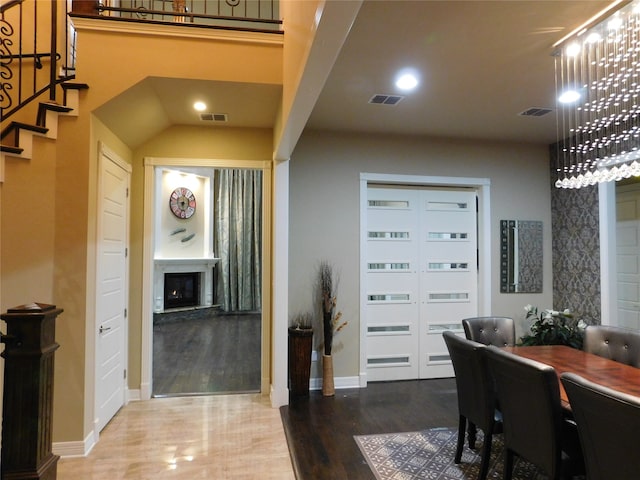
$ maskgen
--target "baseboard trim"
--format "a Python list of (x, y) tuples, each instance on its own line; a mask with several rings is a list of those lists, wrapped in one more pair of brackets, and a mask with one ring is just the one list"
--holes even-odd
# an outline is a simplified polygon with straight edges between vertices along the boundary
[(151, 385), (148, 383), (141, 383), (140, 388), (140, 400), (147, 400), (151, 399), (152, 393), (151, 389)]
[(97, 443), (93, 430), (83, 441), (59, 442), (52, 442), (52, 453), (64, 458), (77, 457), (86, 457)]
[[(361, 388), (360, 383), (360, 376), (353, 376), (351, 377), (334, 377), (334, 385), (335, 389)], [(322, 390), (322, 377), (310, 378), (310, 390)]]
[(271, 406), (274, 408), (278, 408), (284, 405), (288, 405), (289, 392), (288, 388), (277, 388), (272, 384), (270, 387), (270, 394)]
[[(94, 428), (83, 441), (59, 442), (52, 442), (52, 451), (54, 454), (64, 458), (77, 457), (86, 457), (97, 443), (99, 440), (99, 434), (97, 431), (98, 419), (94, 419)], [(125, 389), (125, 402), (123, 408), (131, 401), (141, 401), (141, 391), (137, 389)]]
[(139, 389), (127, 389), (127, 394), (126, 403), (130, 402), (131, 401), (141, 401), (141, 390)]

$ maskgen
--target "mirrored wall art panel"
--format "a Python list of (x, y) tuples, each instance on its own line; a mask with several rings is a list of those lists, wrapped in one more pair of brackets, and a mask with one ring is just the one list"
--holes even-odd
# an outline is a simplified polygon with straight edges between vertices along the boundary
[(542, 221), (506, 220), (501, 220), (501, 257), (500, 261), (501, 283), (501, 293), (541, 293), (543, 276), (543, 246)]

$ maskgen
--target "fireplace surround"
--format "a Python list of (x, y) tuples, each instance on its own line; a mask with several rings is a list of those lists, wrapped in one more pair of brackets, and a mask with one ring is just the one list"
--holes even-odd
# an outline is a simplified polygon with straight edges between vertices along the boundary
[[(175, 308), (200, 307), (209, 307), (213, 305), (213, 269), (219, 258), (206, 257), (204, 258), (155, 258), (154, 263), (154, 312), (156, 313)], [(167, 274), (179, 274), (175, 275), (169, 275), (169, 281), (182, 278), (182, 282), (188, 282), (187, 277), (191, 277), (191, 285), (192, 293), (185, 298), (183, 291), (181, 299), (172, 298), (167, 305), (166, 298), (166, 290)], [(190, 287), (186, 283), (182, 287)], [(177, 292), (175, 296), (181, 296)], [(185, 304), (180, 305), (181, 301)]]

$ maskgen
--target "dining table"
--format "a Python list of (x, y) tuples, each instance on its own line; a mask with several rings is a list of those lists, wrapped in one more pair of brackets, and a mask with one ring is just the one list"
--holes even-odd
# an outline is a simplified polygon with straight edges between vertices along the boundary
[(574, 373), (586, 379), (612, 389), (640, 397), (640, 369), (626, 364), (564, 345), (545, 345), (541, 346), (513, 346), (501, 347), (506, 351), (521, 357), (533, 360), (552, 366), (558, 375), (562, 407), (570, 411), (570, 403), (560, 379), (561, 374), (567, 372)]

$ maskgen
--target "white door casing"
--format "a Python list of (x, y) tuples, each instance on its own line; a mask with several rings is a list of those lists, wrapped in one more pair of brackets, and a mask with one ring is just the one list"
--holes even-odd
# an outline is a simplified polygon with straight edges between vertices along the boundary
[(371, 185), (367, 188), (366, 231), (361, 234), (365, 237), (364, 271), (366, 332), (365, 336), (367, 371), (367, 380), (390, 380), (445, 377), (453, 375), (451, 363), (441, 335), (444, 330), (461, 331), (460, 319), (478, 315), (477, 229), (476, 206), (476, 191), (470, 188), (457, 189), (399, 186), (394, 187)]
[(105, 146), (101, 144), (99, 155), (98, 214), (97, 225), (96, 313), (95, 317), (96, 353), (96, 432), (101, 431), (126, 401), (127, 332), (128, 330), (126, 314), (129, 296), (128, 287), (129, 197), (131, 167), (119, 158)]

